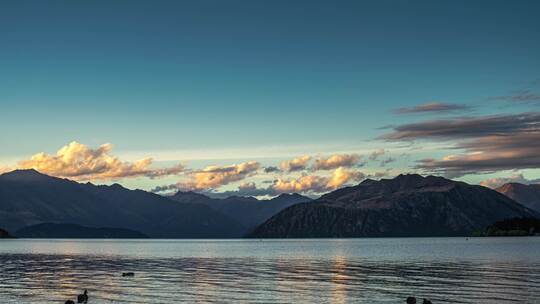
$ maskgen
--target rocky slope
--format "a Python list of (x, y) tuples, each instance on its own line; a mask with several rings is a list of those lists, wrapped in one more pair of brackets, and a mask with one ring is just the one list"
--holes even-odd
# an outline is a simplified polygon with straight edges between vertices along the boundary
[(508, 183), (496, 189), (495, 190), (509, 197), (525, 206), (538, 212), (540, 212), (540, 184), (535, 184), (527, 185), (519, 183)]
[(294, 205), (280, 212), (258, 227), (251, 233), (249, 237), (266, 238), (330, 237), (452, 236), (466, 235), (477, 229), (482, 229), (501, 219), (519, 217), (536, 217), (538, 214), (497, 192), (481, 186), (476, 186), (432, 176), (425, 177), (414, 175), (401, 175), (393, 179), (367, 180), (356, 186), (340, 189), (325, 195), (313, 202)]

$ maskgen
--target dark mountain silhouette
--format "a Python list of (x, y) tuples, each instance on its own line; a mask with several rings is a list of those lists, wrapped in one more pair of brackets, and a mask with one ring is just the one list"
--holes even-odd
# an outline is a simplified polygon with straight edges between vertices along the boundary
[(527, 185), (519, 183), (507, 183), (500, 187), (495, 190), (509, 197), (525, 206), (538, 212), (540, 212), (540, 184), (535, 184)]
[(23, 238), (148, 238), (148, 236), (134, 230), (119, 228), (108, 228), (104, 227), (100, 228), (94, 228), (73, 224), (43, 223), (26, 227), (25, 227), (15, 232), (15, 236)]
[(0, 229), (0, 238), (10, 238), (11, 236), (6, 230)]
[(33, 170), (17, 170), (0, 175), (0, 222), (6, 230), (15, 231), (23, 227), (43, 223), (76, 223), (80, 225), (92, 227), (119, 227), (139, 231), (151, 237), (166, 238), (208, 238), (239, 237), (246, 231), (240, 223), (205, 205), (192, 203), (180, 203), (158, 195), (140, 190), (128, 190), (117, 184), (109, 186), (96, 186), (90, 183), (84, 184), (45, 175)]
[(301, 203), (285, 209), (255, 229), (249, 236), (262, 238), (269, 237), (279, 238), (306, 237), (375, 237), (398, 236), (446, 236), (467, 235), (476, 229), (482, 229), (501, 219), (519, 217), (536, 217), (538, 214), (496, 191), (480, 186), (476, 186), (432, 176), (425, 177), (414, 175), (401, 175), (393, 179), (367, 180), (356, 186), (343, 188), (327, 194), (310, 204)]
[(170, 197), (170, 198), (179, 202), (186, 202), (202, 204), (206, 205), (236, 220), (249, 229), (252, 229), (280, 211), (297, 203), (308, 202), (312, 200), (310, 198), (297, 194), (282, 194), (269, 200), (259, 200), (253, 197), (232, 196), (224, 199), (216, 199), (194, 192), (181, 192), (181, 191)]

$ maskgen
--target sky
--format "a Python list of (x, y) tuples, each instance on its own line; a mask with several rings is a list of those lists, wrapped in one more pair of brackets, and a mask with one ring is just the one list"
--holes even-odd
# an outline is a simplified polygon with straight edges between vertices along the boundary
[(1, 1), (0, 7), (0, 172), (29, 167), (51, 175), (101, 184), (120, 183), (127, 187), (156, 191), (162, 193), (192, 190), (208, 193), (270, 196), (289, 191), (316, 195), (369, 178), (389, 178), (402, 173), (434, 174), (493, 187), (509, 181), (528, 183), (540, 182), (540, 2), (534, 1), (214, 1)]

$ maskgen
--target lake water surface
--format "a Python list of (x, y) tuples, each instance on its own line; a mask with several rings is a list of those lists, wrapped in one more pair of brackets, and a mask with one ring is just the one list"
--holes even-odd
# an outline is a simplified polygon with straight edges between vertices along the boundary
[[(435, 303), (540, 303), (540, 237), (516, 238), (417, 238), (250, 240), (36, 240), (20, 239), (0, 241), (0, 303), (62, 303), (88, 288), (91, 303), (372, 303), (403, 303), (406, 296), (427, 297)], [(122, 272), (135, 272), (135, 277), (121, 277)]]

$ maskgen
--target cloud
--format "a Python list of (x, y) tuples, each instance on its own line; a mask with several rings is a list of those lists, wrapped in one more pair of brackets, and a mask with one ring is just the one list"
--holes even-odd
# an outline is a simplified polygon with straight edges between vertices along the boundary
[(384, 171), (380, 171), (372, 173), (366, 176), (366, 178), (370, 178), (379, 179), (386, 177), (392, 177), (396, 175), (394, 174), (392, 174), (391, 169), (387, 169)]
[(425, 103), (411, 107), (407, 107), (396, 109), (393, 113), (400, 114), (408, 114), (429, 113), (443, 113), (461, 111), (468, 110), (472, 107), (466, 105), (460, 104), (453, 104), (437, 102), (433, 102), (429, 103)]
[(198, 191), (216, 189), (224, 185), (239, 181), (254, 175), (261, 168), (260, 163), (252, 161), (243, 163), (224, 166), (210, 166), (198, 171), (194, 171), (189, 174), (189, 179), (188, 181), (166, 186), (157, 187), (153, 190), (160, 190), (155, 192), (162, 192), (168, 190), (181, 190)]
[(526, 89), (524, 90), (520, 90), (516, 91), (511, 94), (502, 96), (497, 96), (491, 97), (488, 99), (495, 100), (499, 100), (511, 102), (516, 103), (530, 103), (539, 102), (540, 100), (540, 94), (535, 93), (531, 90), (530, 89)]
[(150, 190), (151, 192), (158, 193), (168, 192), (172, 192), (180, 190), (184, 190), (182, 189), (180, 189), (178, 184), (168, 184), (170, 185), (165, 185), (157, 186)]
[(267, 173), (280, 172), (280, 169), (278, 167), (274, 166), (269, 166), (264, 168), (264, 172)]
[(310, 175), (304, 174), (296, 178), (279, 179), (272, 181), (272, 184), (267, 187), (257, 187), (256, 184), (251, 182), (240, 185), (237, 190), (221, 192), (202, 192), (214, 197), (227, 197), (235, 195), (240, 196), (274, 196), (285, 193), (319, 194), (337, 189), (350, 182), (358, 182), (364, 179), (365, 175), (360, 172), (341, 167), (333, 171), (331, 175), (327, 176)]
[(382, 167), (386, 166), (388, 164), (396, 161), (396, 159), (391, 157), (387, 157), (386, 159), (382, 160), (381, 159), (380, 166)]
[(180, 164), (173, 167), (161, 169), (152, 169), (151, 166), (153, 162), (151, 158), (147, 158), (133, 162), (122, 161), (118, 158), (110, 154), (112, 148), (112, 144), (105, 144), (96, 149), (93, 149), (83, 144), (76, 142), (72, 142), (57, 151), (56, 155), (41, 153), (36, 154), (27, 160), (20, 161), (18, 165), (19, 169), (35, 169), (43, 173), (55, 176), (68, 178), (76, 180), (112, 180), (121, 178), (143, 176), (154, 178), (163, 176), (180, 174), (185, 170), (184, 166)]
[(271, 187), (276, 193), (321, 193), (331, 191), (336, 189), (351, 181), (358, 181), (366, 177), (363, 173), (346, 169), (347, 168), (340, 167), (333, 172), (331, 176), (303, 175), (298, 178), (286, 179), (277, 179)]
[(328, 157), (322, 157), (315, 159), (315, 162), (312, 167), (312, 170), (316, 171), (317, 170), (329, 170), (336, 169), (340, 167), (352, 167), (358, 164), (361, 157), (359, 154), (335, 154)]
[(249, 183), (244, 183), (239, 186), (237, 190), (233, 190), (221, 192), (210, 191), (202, 192), (204, 194), (214, 198), (225, 198), (233, 196), (245, 196), (243, 197), (252, 196), (256, 197), (259, 196), (273, 196), (277, 195), (273, 189), (269, 187), (267, 188), (258, 188), (255, 183), (251, 182), (247, 182)]
[(309, 161), (310, 161), (312, 157), (307, 155), (305, 155), (293, 159), (291, 160), (281, 162), (280, 167), (283, 171), (291, 172), (304, 170), (308, 167)]
[(372, 152), (369, 156), (369, 160), (374, 161), (378, 159), (378, 158), (386, 153), (384, 149), (379, 149), (377, 150)]
[(391, 141), (402, 141), (422, 139), (438, 140), (442, 140), (472, 138), (484, 136), (501, 135), (537, 129), (540, 122), (540, 113), (534, 112), (525, 113), (510, 115), (476, 116), (478, 117), (463, 117), (454, 119), (438, 120), (432, 120), (393, 127), (394, 131), (391, 133), (383, 135), (379, 139)]
[(0, 165), (0, 174), (1, 174), (8, 172), (13, 170), (8, 167), (5, 167)]
[(418, 168), (423, 169), (437, 173), (441, 173), (449, 177), (458, 177), (466, 174), (483, 173), (490, 173), (503, 170), (507, 170), (540, 168), (540, 131), (535, 131), (482, 137), (474, 140), (461, 142), (456, 145), (457, 148), (465, 149), (465, 153), (449, 155), (439, 160), (429, 159), (425, 159), (420, 161)]
[(480, 181), (480, 185), (494, 189), (508, 183), (512, 183), (533, 184), (540, 183), (540, 179), (538, 179), (530, 180), (526, 178), (521, 173), (517, 173), (507, 177), (502, 177), (487, 179), (481, 182)]
[(420, 160), (416, 168), (432, 173), (442, 174), (449, 177), (459, 177), (467, 174), (482, 173), (489, 173), (501, 170), (540, 168), (540, 113), (531, 112), (521, 114), (469, 117), (450, 120), (435, 120), (399, 126), (394, 128), (394, 132), (385, 135), (381, 138), (391, 141), (422, 140), (441, 141), (450, 141), (453, 149), (462, 150), (459, 153), (448, 155), (441, 159), (426, 159)]
[(238, 188), (239, 190), (248, 191), (255, 190), (257, 188), (255, 183), (253, 182), (245, 182), (247, 183), (242, 183)]

